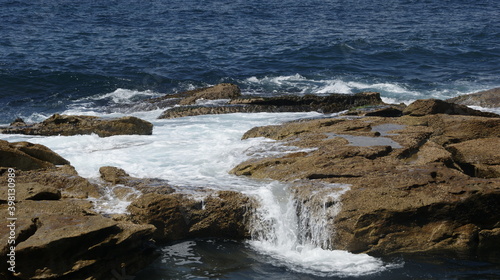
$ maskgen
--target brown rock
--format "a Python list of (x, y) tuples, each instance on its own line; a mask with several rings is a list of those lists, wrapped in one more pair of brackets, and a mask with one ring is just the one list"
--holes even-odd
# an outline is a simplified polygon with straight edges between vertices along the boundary
[(409, 105), (403, 112), (404, 115), (417, 116), (422, 116), (434, 114), (464, 115), (477, 116), (489, 117), (493, 117), (497, 118), (500, 117), (499, 115), (493, 113), (483, 112), (476, 110), (470, 108), (466, 106), (452, 103), (436, 99), (427, 99), (423, 100), (418, 100)]
[(245, 221), (245, 216), (252, 202), (249, 198), (239, 193), (228, 191), (222, 191), (218, 193), (210, 195), (201, 201), (192, 199), (180, 194), (176, 194), (162, 195), (151, 193), (143, 195), (129, 206), (130, 216), (133, 222), (148, 223), (154, 225), (157, 229), (154, 235), (155, 239), (160, 242), (164, 242), (186, 238), (213, 237), (241, 239), (248, 236), (248, 230)]
[(66, 136), (95, 133), (101, 137), (106, 137), (116, 135), (128, 135), (132, 134), (147, 135), (152, 135), (153, 124), (135, 117), (124, 117), (116, 119), (106, 119), (90, 116), (71, 116), (55, 114), (41, 123), (21, 127), (13, 126), (1, 129), (0, 132), (7, 134), (16, 134), (39, 135), (48, 136), (61, 135)]
[[(15, 240), (16, 268), (15, 279), (111, 279), (113, 270), (120, 271), (123, 266), (126, 270), (128, 275), (132, 275), (145, 266), (152, 262), (157, 255), (149, 244), (154, 227), (145, 225), (136, 225), (125, 222), (118, 222), (90, 213), (90, 202), (78, 200), (50, 201), (25, 201), (21, 202), (17, 205)], [(1, 249), (3, 255), (9, 251), (7, 240), (11, 230), (3, 226), (0, 230)], [(7, 263), (0, 264), (2, 279), (13, 279), (7, 270)], [(0, 208), (2, 215), (8, 212), (4, 204)]]
[[(256, 137), (263, 136), (282, 141), (284, 145), (317, 149), (267, 158), (253, 159), (236, 166), (231, 172), (235, 174), (300, 183), (295, 194), (298, 201), (309, 203), (315, 199), (310, 195), (319, 191), (323, 197), (328, 197), (328, 187), (322, 190), (314, 189), (309, 182), (351, 184), (350, 190), (343, 194), (341, 202), (342, 206), (337, 216), (329, 218), (332, 230), (331, 235), (334, 248), (358, 252), (384, 254), (441, 250), (465, 251), (470, 252), (491, 244), (498, 239), (500, 200), (500, 178), (492, 176), (486, 179), (474, 177), (464, 167), (464, 163), (492, 167), (497, 166), (498, 152), (493, 147), (498, 146), (500, 126), (499, 118), (440, 114), (419, 117), (405, 116), (398, 118), (369, 117), (353, 119), (327, 119), (292, 122), (281, 125), (255, 128), (246, 133), (244, 137)], [(401, 146), (395, 147), (380, 145), (382, 138), (390, 138)], [(370, 139), (371, 145), (352, 144), (357, 136)], [(487, 250), (498, 250), (498, 245), (493, 245)]]
[(10, 167), (21, 170), (32, 170), (48, 168), (54, 168), (54, 164), (64, 164), (68, 162), (54, 152), (42, 145), (38, 144), (33, 144), (25, 142), (11, 143), (0, 139), (0, 167)]
[(179, 102), (180, 105), (188, 105), (195, 104), (196, 100), (203, 99), (213, 100), (220, 99), (231, 99), (239, 97), (241, 95), (241, 91), (237, 85), (227, 83), (223, 83), (211, 87), (203, 88), (190, 91), (183, 93), (189, 96)]
[(500, 88), (496, 88), (488, 90), (479, 92), (460, 96), (446, 100), (448, 102), (464, 105), (471, 106), (477, 106), (489, 108), (493, 108), (500, 107)]
[(163, 112), (159, 119), (169, 118), (173, 118), (206, 114), (220, 114), (241, 112), (245, 113), (266, 112), (304, 112), (317, 111), (325, 113), (331, 113), (340, 111), (359, 106), (378, 104), (382, 103), (379, 93), (369, 92), (364, 92), (351, 95), (349, 94), (331, 94), (327, 96), (318, 96), (314, 95), (296, 96), (263, 97), (259, 98), (243, 98), (233, 99), (229, 105), (217, 106), (184, 106), (171, 108)]

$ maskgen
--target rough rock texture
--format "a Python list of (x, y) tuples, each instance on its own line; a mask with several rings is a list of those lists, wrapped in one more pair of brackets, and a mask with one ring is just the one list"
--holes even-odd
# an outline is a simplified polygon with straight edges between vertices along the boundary
[[(55, 166), (55, 164), (68, 163), (46, 147), (25, 142), (13, 143), (1, 141), (2, 153), (17, 153), (10, 158), (2, 157), (7, 162), (0, 165), (0, 182), (11, 182), (12, 187), (0, 189), (0, 218), (11, 226), (0, 227), (0, 253), (3, 257), (0, 266), (0, 279), (36, 279), (69, 280), (110, 279), (126, 270), (127, 275), (132, 275), (151, 263), (158, 256), (151, 238), (156, 229), (151, 225), (139, 225), (124, 221), (116, 221), (96, 213), (91, 202), (80, 198), (100, 197), (100, 187), (79, 176), (71, 165)], [(9, 271), (11, 264), (7, 262), (8, 254), (15, 254), (15, 274)], [(43, 162), (51, 164), (36, 166), (26, 162)]]
[(244, 113), (267, 112), (302, 112), (317, 111), (325, 113), (330, 113), (342, 111), (354, 107), (382, 103), (379, 93), (367, 92), (352, 95), (344, 94), (333, 94), (326, 96), (307, 95), (303, 96), (291, 96), (248, 98), (236, 98), (231, 100), (228, 105), (212, 106), (187, 106), (175, 107), (167, 110), (158, 118), (173, 118), (206, 114), (219, 114), (243, 112)]
[(41, 123), (23, 126), (16, 125), (4, 128), (0, 128), (0, 133), (9, 134), (18, 134), (37, 135), (48, 136), (61, 135), (66, 136), (95, 133), (101, 137), (106, 137), (116, 135), (128, 135), (132, 134), (147, 135), (151, 135), (153, 127), (151, 123), (135, 117), (124, 117), (116, 119), (106, 119), (90, 116), (72, 116), (55, 114)]
[[(124, 170), (120, 168), (109, 166), (104, 166), (99, 169), (102, 179), (112, 185), (116, 185), (118, 184), (125, 185), (130, 188), (124, 189), (119, 189), (121, 193), (119, 196), (122, 197), (127, 193), (133, 192), (133, 190), (137, 190), (144, 194), (150, 193), (163, 194), (169, 194), (175, 192), (174, 188), (167, 181), (162, 179), (150, 178), (138, 178), (132, 177)], [(114, 188), (116, 193), (117, 188)]]
[(253, 201), (248, 197), (240, 193), (231, 191), (220, 191), (209, 195), (202, 200), (197, 200), (181, 194), (161, 194), (151, 193), (143, 195), (129, 206), (131, 220), (138, 223), (146, 223), (154, 225), (157, 229), (154, 235), (155, 240), (159, 242), (164, 242), (188, 238), (214, 237), (240, 239), (250, 236), (245, 220), (248, 211), (252, 206)]
[[(253, 159), (242, 163), (232, 170), (234, 174), (292, 182), (313, 182), (350, 184), (350, 190), (342, 195), (340, 212), (335, 216), (329, 217), (333, 230), (331, 235), (335, 248), (358, 252), (380, 254), (448, 250), (482, 253), (498, 252), (500, 225), (500, 179), (498, 173), (499, 151), (493, 147), (500, 147), (500, 118), (474, 116), (438, 114), (434, 111), (419, 117), (409, 115), (398, 118), (370, 117), (349, 119), (348, 117), (290, 122), (283, 125), (254, 128), (245, 134), (244, 138), (261, 136), (279, 140), (285, 144), (314, 150), (299, 151), (271, 158)], [(313, 191), (308, 183), (302, 183), (295, 187), (294, 193), (299, 201), (309, 201), (319, 194), (325, 198), (329, 193)], [(336, 203), (329, 203), (327, 207), (333, 207)]]
[(54, 167), (57, 165), (69, 164), (69, 162), (43, 145), (24, 142), (18, 142), (10, 143), (0, 139), (0, 167), (15, 167), (21, 170), (30, 170), (42, 168), (49, 168)]
[(213, 100), (220, 99), (231, 99), (239, 97), (241, 95), (241, 91), (237, 85), (227, 83), (223, 83), (210, 87), (198, 89), (183, 93), (189, 96), (180, 101), (179, 105), (188, 105), (195, 104), (196, 100), (203, 99)]
[(452, 103), (447, 102), (442, 100), (434, 99), (427, 99), (423, 100), (418, 100), (409, 105), (403, 112), (404, 115), (417, 116), (423, 116), (431, 114), (438, 114), (461, 115), (481, 116), (488, 117), (498, 117), (497, 114), (475, 110), (463, 105)]
[(496, 88), (488, 90), (479, 92), (471, 94), (465, 95), (460, 96), (446, 100), (446, 101), (458, 104), (470, 106), (479, 106), (489, 108), (495, 108), (500, 107), (500, 88)]

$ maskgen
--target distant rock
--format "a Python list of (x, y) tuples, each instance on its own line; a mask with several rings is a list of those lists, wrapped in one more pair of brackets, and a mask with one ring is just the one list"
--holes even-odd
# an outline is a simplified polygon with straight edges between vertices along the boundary
[(208, 100), (227, 99), (232, 99), (241, 96), (241, 91), (238, 86), (228, 83), (221, 83), (223, 84), (218, 84), (214, 86), (205, 88), (197, 89), (190, 91), (182, 93), (188, 96), (179, 102), (180, 105), (188, 105), (195, 104), (196, 101), (202, 99)]
[(479, 92), (471, 94), (463, 95), (453, 98), (447, 100), (445, 101), (463, 105), (472, 106), (477, 106), (489, 108), (493, 108), (500, 107), (500, 88), (496, 88), (488, 90)]
[[(5, 226), (0, 228), (0, 252), (4, 257), (11, 252), (9, 237), (15, 236), (15, 274), (8, 271), (10, 264), (5, 261), (0, 264), (0, 278), (8, 280), (27, 279), (73, 279), (77, 280), (96, 279), (112, 279), (117, 273), (121, 275), (124, 270), (130, 277), (155, 260), (158, 254), (151, 238), (155, 228), (151, 225), (139, 225), (124, 221), (116, 221), (96, 213), (93, 209), (92, 201), (77, 198), (81, 189), (76, 186), (93, 185), (85, 179), (78, 176), (74, 170), (66, 165), (62, 167), (29, 171), (15, 170), (15, 230)], [(6, 221), (10, 216), (8, 208), (6, 191), (4, 187), (0, 191), (0, 218)], [(1, 171), (0, 180), (7, 182), (8, 172)]]
[(426, 99), (424, 100), (418, 100), (412, 103), (406, 107), (403, 112), (404, 115), (417, 116), (423, 116), (433, 114), (465, 115), (475, 116), (494, 117), (499, 117), (499, 115), (492, 113), (487, 112), (483, 112), (476, 110), (470, 108), (466, 106), (447, 102), (442, 100), (434, 99)]
[(324, 113), (330, 113), (339, 112), (354, 107), (367, 105), (382, 104), (379, 93), (367, 92), (353, 94), (331, 94), (327, 96), (318, 96), (314, 95), (296, 96), (262, 97), (257, 98), (253, 97), (231, 99), (228, 104), (209, 106), (185, 106), (175, 107), (167, 110), (162, 113), (159, 118), (162, 119), (209, 114), (242, 113), (271, 112), (305, 112), (316, 111)]
[(153, 127), (151, 123), (135, 117), (125, 117), (114, 119), (107, 119), (91, 116), (73, 116), (56, 114), (40, 123), (21, 126), (18, 125), (0, 128), (0, 133), (9, 134), (19, 134), (34, 135), (51, 136), (60, 135), (65, 136), (91, 134), (94, 133), (102, 137), (106, 137), (116, 135), (129, 135), (133, 134), (144, 135), (151, 135)]

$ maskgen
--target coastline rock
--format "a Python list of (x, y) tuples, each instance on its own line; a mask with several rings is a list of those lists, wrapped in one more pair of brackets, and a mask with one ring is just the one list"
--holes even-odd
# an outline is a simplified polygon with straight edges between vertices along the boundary
[[(81, 201), (23, 201), (17, 204), (16, 221), (16, 271), (13, 275), (17, 279), (111, 279), (113, 270), (120, 271), (122, 267), (131, 275), (153, 261), (157, 256), (150, 244), (151, 235), (154, 229), (152, 226), (119, 222), (97, 215), (83, 215), (89, 211), (82, 205)], [(9, 250), (6, 245), (9, 228), (2, 227), (0, 233), (2, 244), (2, 254), (7, 254)], [(7, 271), (7, 263), (1, 263), (1, 269), (6, 279), (14, 279)], [(2, 213), (7, 213), (6, 205), (0, 205)]]
[(197, 200), (181, 194), (161, 194), (151, 193), (143, 195), (129, 206), (130, 220), (136, 223), (145, 223), (154, 225), (157, 229), (154, 234), (154, 239), (159, 242), (165, 242), (188, 238), (194, 238), (213, 237), (239, 239), (249, 237), (249, 231), (245, 222), (246, 215), (252, 204), (252, 200), (248, 197), (240, 193), (231, 191), (219, 191), (206, 197), (201, 200)]
[(500, 107), (500, 88), (496, 88), (487, 90), (471, 94), (463, 95), (453, 98), (447, 100), (445, 101), (463, 105), (472, 106), (477, 106), (489, 108), (493, 108)]
[(241, 113), (274, 112), (305, 112), (316, 111), (324, 113), (333, 113), (355, 107), (373, 104), (382, 104), (379, 93), (368, 92), (364, 92), (351, 95), (347, 94), (333, 94), (326, 96), (307, 95), (303, 96), (282, 96), (278, 97), (242, 98), (232, 99), (227, 105), (211, 106), (182, 106), (169, 109), (163, 112), (158, 119), (174, 118), (199, 115), (212, 114)]
[(53, 168), (57, 165), (69, 164), (69, 162), (56, 153), (52, 151), (45, 146), (38, 144), (34, 144), (26, 142), (17, 142), (9, 143), (8, 141), (0, 140), (0, 167), (12, 167), (21, 170), (32, 170), (46, 168)]
[(189, 96), (179, 101), (179, 105), (188, 105), (195, 104), (196, 100), (203, 99), (209, 100), (226, 99), (232, 99), (241, 96), (241, 91), (237, 85), (226, 83), (221, 83), (223, 84), (218, 84), (214, 86), (205, 88), (197, 89), (190, 91), (182, 93)]
[[(342, 206), (335, 216), (329, 216), (333, 247), (358, 253), (384, 254), (426, 252), (447, 250), (486, 254), (499, 249), (498, 236), (500, 225), (500, 178), (497, 172), (499, 153), (494, 147), (499, 147), (500, 127), (500, 117), (434, 114), (432, 110), (428, 115), (418, 116), (407, 115), (397, 118), (376, 117), (319, 119), (292, 122), (281, 125), (253, 128), (242, 137), (267, 137), (305, 150), (273, 157), (248, 160), (235, 167), (230, 173), (258, 178), (269, 178), (296, 184), (294, 194), (297, 201), (305, 202), (318, 200), (317, 195), (328, 196), (329, 187), (335, 189), (336, 184), (350, 185), (350, 189), (341, 196)], [(315, 181), (326, 185), (321, 192), (311, 187)], [(326, 203), (327, 207), (337, 207)], [(453, 108), (449, 113), (456, 114)], [(336, 211), (324, 210), (329, 213)]]
[[(93, 210), (94, 204), (85, 198), (92, 196), (97, 198), (102, 196), (100, 187), (79, 176), (71, 165), (53, 166), (36, 166), (24, 172), (21, 168), (26, 164), (15, 159), (36, 156), (42, 159), (60, 163), (68, 162), (44, 146), (31, 144), (26, 142), (12, 143), (1, 141), (2, 151), (18, 151), (6, 167), (0, 168), (0, 181), (7, 182), (9, 178), (14, 178), (15, 184), (14, 188), (1, 188), (0, 193), (0, 217), (4, 220), (14, 217), (16, 219), (8, 223), (13, 227), (0, 227), (0, 253), (5, 256), (12, 251), (10, 246), (15, 246), (15, 273), (9, 272), (10, 265), (7, 261), (0, 263), (0, 279), (74, 279), (78, 280), (97, 279), (110, 279), (118, 272), (126, 271), (127, 275), (133, 275), (154, 261), (158, 254), (151, 238), (156, 229), (151, 225), (139, 225), (124, 221), (118, 221), (102, 216)], [(15, 177), (9, 176), (8, 168), (14, 168)], [(33, 156), (26, 155), (22, 149)]]
[(437, 99), (426, 99), (424, 100), (418, 100), (412, 103), (405, 108), (403, 112), (404, 115), (417, 116), (423, 116), (433, 114), (463, 115), (477, 116), (490, 117), (499, 117), (499, 115), (492, 113), (475, 110), (463, 105), (452, 103)]
[(116, 119), (106, 119), (90, 116), (74, 116), (56, 114), (40, 123), (23, 126), (12, 126), (4, 128), (0, 128), (0, 133), (9, 134), (20, 134), (33, 135), (52, 136), (61, 135), (65, 136), (89, 134), (95, 133), (101, 137), (107, 137), (117, 135), (129, 135), (133, 134), (144, 135), (151, 135), (153, 127), (151, 123), (135, 117), (124, 117)]

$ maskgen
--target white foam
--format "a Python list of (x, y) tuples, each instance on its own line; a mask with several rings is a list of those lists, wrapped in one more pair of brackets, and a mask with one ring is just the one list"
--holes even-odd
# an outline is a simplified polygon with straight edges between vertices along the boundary
[(142, 91), (119, 88), (114, 91), (103, 95), (99, 95), (83, 98), (77, 101), (94, 100), (105, 100), (107, 99), (112, 101), (117, 104), (130, 103), (139, 99), (161, 96), (162, 94), (150, 90)]
[[(284, 266), (294, 271), (326, 277), (339, 277), (367, 275), (388, 269), (392, 265), (386, 265), (381, 260), (365, 254), (353, 254), (345, 251), (328, 249), (331, 236), (335, 231), (328, 222), (334, 218), (340, 210), (340, 196), (350, 188), (345, 185), (329, 184), (329, 186), (321, 186), (316, 192), (312, 192), (308, 200), (318, 200), (311, 204), (303, 201), (297, 201), (289, 193), (288, 186), (276, 182), (272, 182), (254, 192), (260, 203), (260, 207), (256, 209), (252, 221), (252, 240), (248, 242), (255, 250), (272, 257), (271, 262), (277, 266)], [(326, 206), (326, 202), (331, 200), (333, 206)]]

